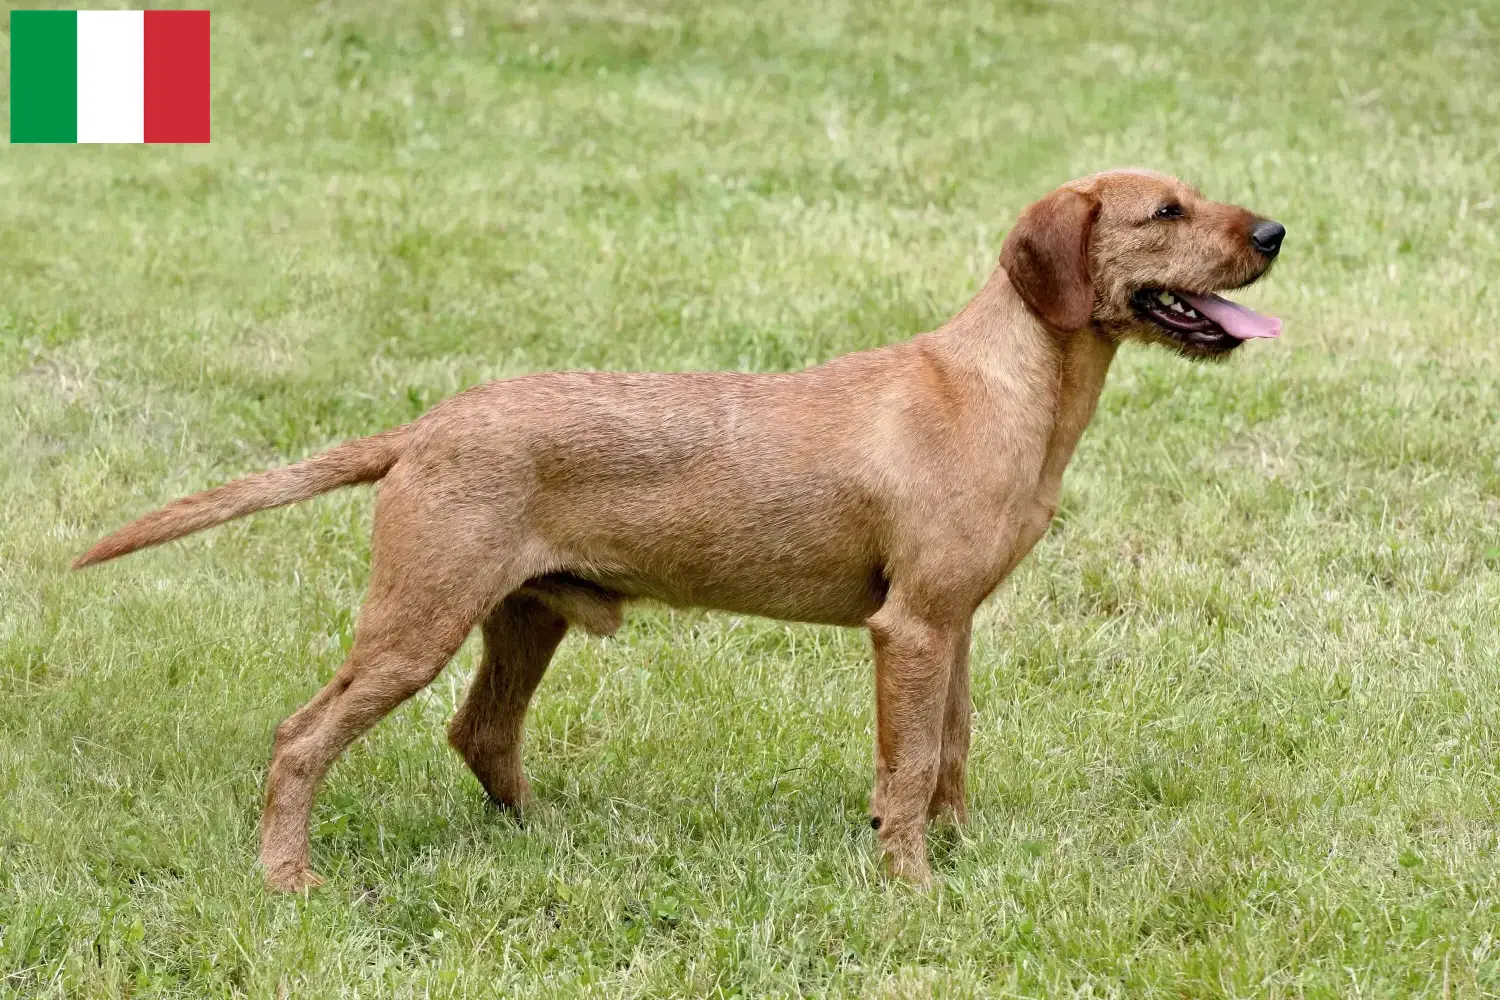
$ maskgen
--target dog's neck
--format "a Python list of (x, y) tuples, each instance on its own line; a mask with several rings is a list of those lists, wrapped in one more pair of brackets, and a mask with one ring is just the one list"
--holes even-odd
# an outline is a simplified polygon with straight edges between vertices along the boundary
[(1049, 383), (1055, 387), (1055, 403), (1060, 421), (1069, 411), (1082, 411), (1078, 432), (1091, 416), (1117, 347), (1115, 340), (1093, 325), (1069, 334), (1049, 329), (1030, 310), (1012, 284), (1003, 267), (997, 267), (977, 295), (932, 336), (950, 361), (1004, 387), (1019, 388), (1019, 383)]
[(1095, 410), (1118, 343), (1093, 325), (1072, 333), (1061, 333), (1045, 326), (1028, 308), (1002, 267), (997, 267), (982, 289), (960, 313), (929, 337), (946, 362), (970, 373), (991, 387), (990, 398), (1007, 413), (996, 416), (1004, 423), (1042, 418), (1047, 447), (1037, 482), (1040, 497), (1055, 504), (1063, 472)]

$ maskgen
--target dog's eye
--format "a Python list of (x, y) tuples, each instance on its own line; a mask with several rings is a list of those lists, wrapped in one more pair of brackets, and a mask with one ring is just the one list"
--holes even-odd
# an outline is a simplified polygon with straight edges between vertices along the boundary
[(1172, 219), (1182, 217), (1183, 213), (1182, 207), (1177, 203), (1162, 206), (1156, 210), (1153, 216), (1156, 219)]

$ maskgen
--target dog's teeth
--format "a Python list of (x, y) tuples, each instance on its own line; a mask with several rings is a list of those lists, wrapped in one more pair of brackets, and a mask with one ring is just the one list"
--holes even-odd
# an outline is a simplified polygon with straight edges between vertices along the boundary
[(1174, 301), (1170, 306), (1171, 310), (1180, 313), (1184, 313), (1184, 307), (1179, 303)]
[(1165, 305), (1170, 305), (1176, 300), (1170, 292), (1162, 291), (1157, 296), (1159, 302)]
[(1197, 319), (1199, 316), (1197, 312), (1191, 308), (1185, 309), (1185, 315), (1189, 318)]

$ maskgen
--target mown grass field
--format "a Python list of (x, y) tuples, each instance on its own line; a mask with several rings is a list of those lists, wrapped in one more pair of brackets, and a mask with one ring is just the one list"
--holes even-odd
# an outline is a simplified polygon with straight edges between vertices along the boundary
[[(214, 5), (214, 142), (206, 147), (8, 147), (0, 166), (0, 992), (13, 996), (1472, 997), (1500, 991), (1500, 239), (1500, 10), (1474, 0), (1198, 3), (1170, 0), (923, 4), (586, 2), (553, 4), (228, 1)], [(978, 288), (1017, 209), (1070, 176), (1128, 163), (1167, 169), (1288, 225), (1281, 265), (1243, 300), (1286, 319), (1287, 334), (1213, 368), (1134, 348), (1123, 352), (1069, 476), (1056, 528), (977, 620), (971, 826), (936, 838), (937, 886), (924, 896), (881, 878), (865, 811), (871, 779), (871, 665), (862, 633), (642, 607), (615, 640), (569, 638), (543, 686), (528, 726), (528, 768), (540, 802), (521, 827), (493, 812), (443, 736), (476, 648), (336, 765), (315, 812), (314, 864), (329, 883), (305, 899), (267, 895), (254, 868), (262, 780), (274, 730), (341, 662), (366, 576), (370, 493), (341, 493), (77, 575), (66, 563), (95, 537), (165, 500), (410, 419), (440, 398), (482, 380), (559, 367), (789, 369), (938, 326)]]

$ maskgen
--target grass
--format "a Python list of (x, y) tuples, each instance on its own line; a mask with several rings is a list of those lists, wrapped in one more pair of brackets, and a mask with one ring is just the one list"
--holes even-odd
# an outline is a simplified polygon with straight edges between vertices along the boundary
[[(1500, 991), (1497, 729), (1500, 725), (1500, 240), (1500, 14), (1472, 0), (1195, 3), (1165, 0), (926, 4), (589, 2), (561, 4), (226, 1), (214, 7), (214, 142), (206, 147), (10, 147), (0, 170), (0, 990), (14, 996), (1471, 997)], [(976, 290), (1018, 208), (1070, 176), (1125, 163), (1165, 168), (1289, 226), (1282, 265), (1245, 300), (1286, 318), (1288, 334), (1221, 367), (1192, 367), (1162, 352), (1124, 351), (1069, 475), (1056, 528), (977, 620), (971, 826), (936, 837), (937, 887), (925, 897), (881, 879), (864, 813), (871, 777), (871, 670), (860, 633), (641, 607), (616, 640), (568, 639), (528, 722), (528, 766), (540, 803), (521, 827), (490, 811), (441, 732), (474, 663), (475, 647), (336, 766), (315, 810), (314, 864), (330, 881), (306, 899), (266, 895), (251, 864), (270, 734), (340, 663), (365, 579), (370, 493), (345, 492), (79, 575), (66, 562), (102, 532), (167, 499), (401, 422), (473, 382), (556, 367), (787, 369), (936, 327)]]

